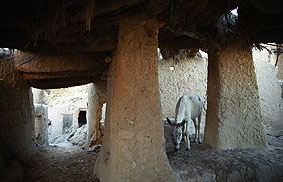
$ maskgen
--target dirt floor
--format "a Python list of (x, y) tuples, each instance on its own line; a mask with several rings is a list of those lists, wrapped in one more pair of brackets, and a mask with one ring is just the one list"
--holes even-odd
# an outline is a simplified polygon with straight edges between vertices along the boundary
[(99, 179), (95, 176), (93, 176), (93, 171), (96, 160), (98, 156), (98, 152), (82, 150), (79, 147), (70, 145), (50, 146), (43, 148), (38, 151), (37, 155), (34, 156), (33, 160), (26, 164), (25, 177), (25, 182), (99, 182)]
[[(167, 152), (168, 157), (173, 170), (177, 172), (183, 181), (283, 181), (283, 137), (277, 137), (267, 136), (269, 145), (268, 149), (260, 150), (251, 149), (245, 150), (226, 150), (218, 151), (210, 149), (206, 146), (202, 145), (192, 144), (192, 149), (189, 151), (181, 150), (176, 153), (172, 152)], [(75, 146), (69, 145), (63, 145), (59, 146), (51, 146), (41, 149), (33, 159), (33, 160), (27, 163), (25, 169), (25, 181), (30, 182), (71, 182), (75, 181), (96, 182), (100, 181), (93, 174), (95, 162), (98, 156), (98, 152), (82, 150)]]
[(180, 178), (184, 181), (249, 181), (283, 181), (283, 137), (277, 137), (267, 136), (269, 147), (266, 149), (249, 149), (241, 150), (243, 149), (225, 150), (213, 150), (206, 146), (193, 144), (191, 151), (181, 150), (176, 153), (172, 152), (167, 152), (169, 161), (173, 169), (179, 174)]

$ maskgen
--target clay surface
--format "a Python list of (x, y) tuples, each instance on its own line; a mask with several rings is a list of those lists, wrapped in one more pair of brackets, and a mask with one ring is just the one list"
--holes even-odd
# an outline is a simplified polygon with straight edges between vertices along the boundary
[(11, 59), (9, 56), (4, 58), (0, 58), (0, 126), (0, 144), (2, 152), (4, 158), (9, 157), (6, 155), (12, 155), (18, 160), (28, 160), (31, 155), (35, 152), (34, 133), (34, 110), (33, 105), (32, 94), (30, 89), (26, 82), (22, 78), (20, 74), (13, 68)]
[(256, 81), (256, 76), (252, 58), (251, 50), (248, 47), (247, 49), (228, 46), (219, 50), (210, 50), (209, 57), (208, 76), (208, 103), (204, 141), (212, 147), (220, 149), (244, 148), (263, 147), (267, 146), (263, 127), (263, 122), (261, 113), (257, 82)]
[(276, 75), (279, 80), (283, 80), (283, 54), (281, 53), (279, 57), (277, 65), (278, 67), (278, 71)]
[(35, 137), (36, 143), (40, 145), (45, 146), (49, 144), (48, 137), (48, 109), (46, 106), (39, 104), (35, 104)]
[(121, 22), (120, 27), (118, 43), (118, 48), (111, 64), (108, 88), (106, 120), (106, 129), (101, 152), (96, 164), (95, 173), (102, 181), (178, 181), (177, 177), (173, 172), (168, 162), (164, 148), (164, 137), (160, 109), (160, 103), (158, 83), (158, 66), (156, 50), (157, 46), (158, 25), (156, 21), (152, 20), (129, 19)]
[(21, 72), (24, 79), (28, 81), (29, 85), (36, 88), (46, 89), (57, 88), (62, 88), (80, 85), (90, 83), (96, 80), (100, 80), (107, 73), (109, 65), (105, 60), (106, 58), (110, 59), (103, 53), (95, 53), (73, 54), (48, 55), (15, 51), (13, 55), (13, 65), (17, 71)]
[(102, 109), (103, 105), (106, 101), (106, 83), (102, 84), (89, 84), (88, 91), (88, 110), (87, 121), (88, 119), (87, 126), (88, 135), (87, 142), (87, 146), (91, 147), (91, 146), (100, 144), (102, 143), (103, 129), (104, 128), (100, 122), (102, 115)]
[(46, 74), (65, 72), (66, 74), (71, 71), (77, 72), (80, 71), (84, 71), (93, 70), (97, 68), (101, 70), (104, 68), (107, 68), (107, 64), (102, 62), (106, 58), (105, 54), (104, 56), (99, 55), (99, 56), (94, 53), (90, 54), (86, 54), (64, 55), (44, 55), (28, 53), (19, 51), (15, 51), (13, 58), (14, 66), (17, 71), (27, 73), (48, 73)]

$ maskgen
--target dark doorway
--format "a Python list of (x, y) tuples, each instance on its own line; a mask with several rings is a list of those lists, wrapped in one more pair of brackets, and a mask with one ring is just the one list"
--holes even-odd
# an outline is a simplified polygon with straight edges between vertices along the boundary
[(86, 115), (86, 111), (80, 111), (79, 115), (78, 120), (79, 127), (81, 127), (81, 126), (86, 124), (87, 122)]

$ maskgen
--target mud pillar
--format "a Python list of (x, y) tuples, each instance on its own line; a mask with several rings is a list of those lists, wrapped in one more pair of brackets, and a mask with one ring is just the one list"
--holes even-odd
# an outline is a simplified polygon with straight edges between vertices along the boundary
[(42, 146), (44, 146), (48, 145), (49, 141), (48, 143), (48, 107), (41, 104), (35, 104), (35, 137), (36, 143)]
[(283, 81), (283, 54), (281, 53), (278, 58), (277, 67), (278, 67), (277, 74), (276, 75), (278, 79)]
[(103, 103), (107, 102), (106, 101), (106, 82), (105, 85), (101, 84), (90, 84), (88, 88), (88, 116), (87, 121), (88, 119), (87, 126), (88, 136), (87, 143), (87, 147), (91, 147), (102, 143), (103, 130), (103, 126), (101, 126), (100, 119), (101, 121)]
[(158, 23), (153, 20), (128, 19), (121, 22), (118, 37), (118, 46), (110, 67), (110, 73), (108, 83), (107, 94), (106, 128), (102, 148), (96, 164), (95, 173), (102, 182), (107, 181), (171, 181), (178, 181), (178, 178), (172, 170), (165, 153), (164, 140), (164, 135), (160, 110), (160, 100), (159, 95), (157, 49)]
[(240, 48), (228, 46), (219, 50), (213, 49), (209, 49), (208, 70), (208, 90), (207, 113), (205, 130), (204, 143), (208, 144), (212, 147), (218, 149), (247, 148), (252, 148), (265, 147), (266, 143), (265, 134), (264, 134), (262, 117), (260, 109), (260, 103), (256, 78), (255, 69), (253, 63), (251, 48)]
[(33, 98), (34, 104), (37, 104), (48, 105), (48, 95), (46, 91), (41, 89), (32, 88)]
[(0, 144), (2, 152), (3, 158), (6, 159), (9, 155), (18, 160), (28, 160), (31, 155), (35, 153), (34, 134), (34, 114), (32, 96), (31, 90), (27, 84), (22, 78), (20, 74), (13, 69), (12, 65), (12, 61), (10, 57), (5, 58), (0, 58)]

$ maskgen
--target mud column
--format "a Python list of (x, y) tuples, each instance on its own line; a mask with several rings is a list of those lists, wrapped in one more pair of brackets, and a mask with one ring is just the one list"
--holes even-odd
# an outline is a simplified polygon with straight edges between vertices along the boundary
[(169, 181), (176, 181), (179, 179), (172, 170), (165, 153), (164, 140), (164, 135), (160, 111), (160, 103), (158, 83), (157, 39), (158, 31), (158, 23), (153, 20), (128, 19), (121, 22), (118, 37), (118, 46), (114, 57), (110, 67), (110, 73), (108, 82), (107, 95), (106, 128), (101, 151), (96, 165), (95, 174), (99, 177), (102, 182), (107, 181)]
[(278, 58), (278, 64), (277, 62), (278, 70), (276, 75), (279, 80), (283, 81), (283, 57), (282, 53), (281, 53)]
[(88, 90), (88, 112), (87, 110), (88, 120), (87, 125), (88, 135), (87, 146), (90, 147), (102, 143), (102, 139), (103, 131), (102, 127), (100, 123), (102, 112), (103, 103), (107, 102), (106, 101), (105, 94), (106, 90), (106, 86), (102, 84), (97, 85), (93, 84), (90, 84)]
[(244, 148), (249, 148), (266, 147), (266, 141), (262, 123), (263, 123), (260, 108), (260, 104), (257, 84), (255, 70), (253, 63), (251, 48), (241, 48), (230, 46), (228, 46), (219, 50), (213, 49), (209, 49), (208, 74), (208, 93), (206, 125), (205, 130), (204, 142), (214, 148), (221, 149)]
[(27, 84), (22, 78), (20, 74), (12, 68), (12, 61), (10, 57), (6, 58), (0, 58), (0, 144), (2, 152), (3, 158), (7, 158), (9, 154), (18, 160), (28, 160), (31, 155), (35, 153), (34, 132), (34, 114), (31, 90)]
[(40, 145), (45, 146), (49, 144), (48, 137), (48, 107), (41, 104), (35, 104), (35, 139), (36, 143)]

